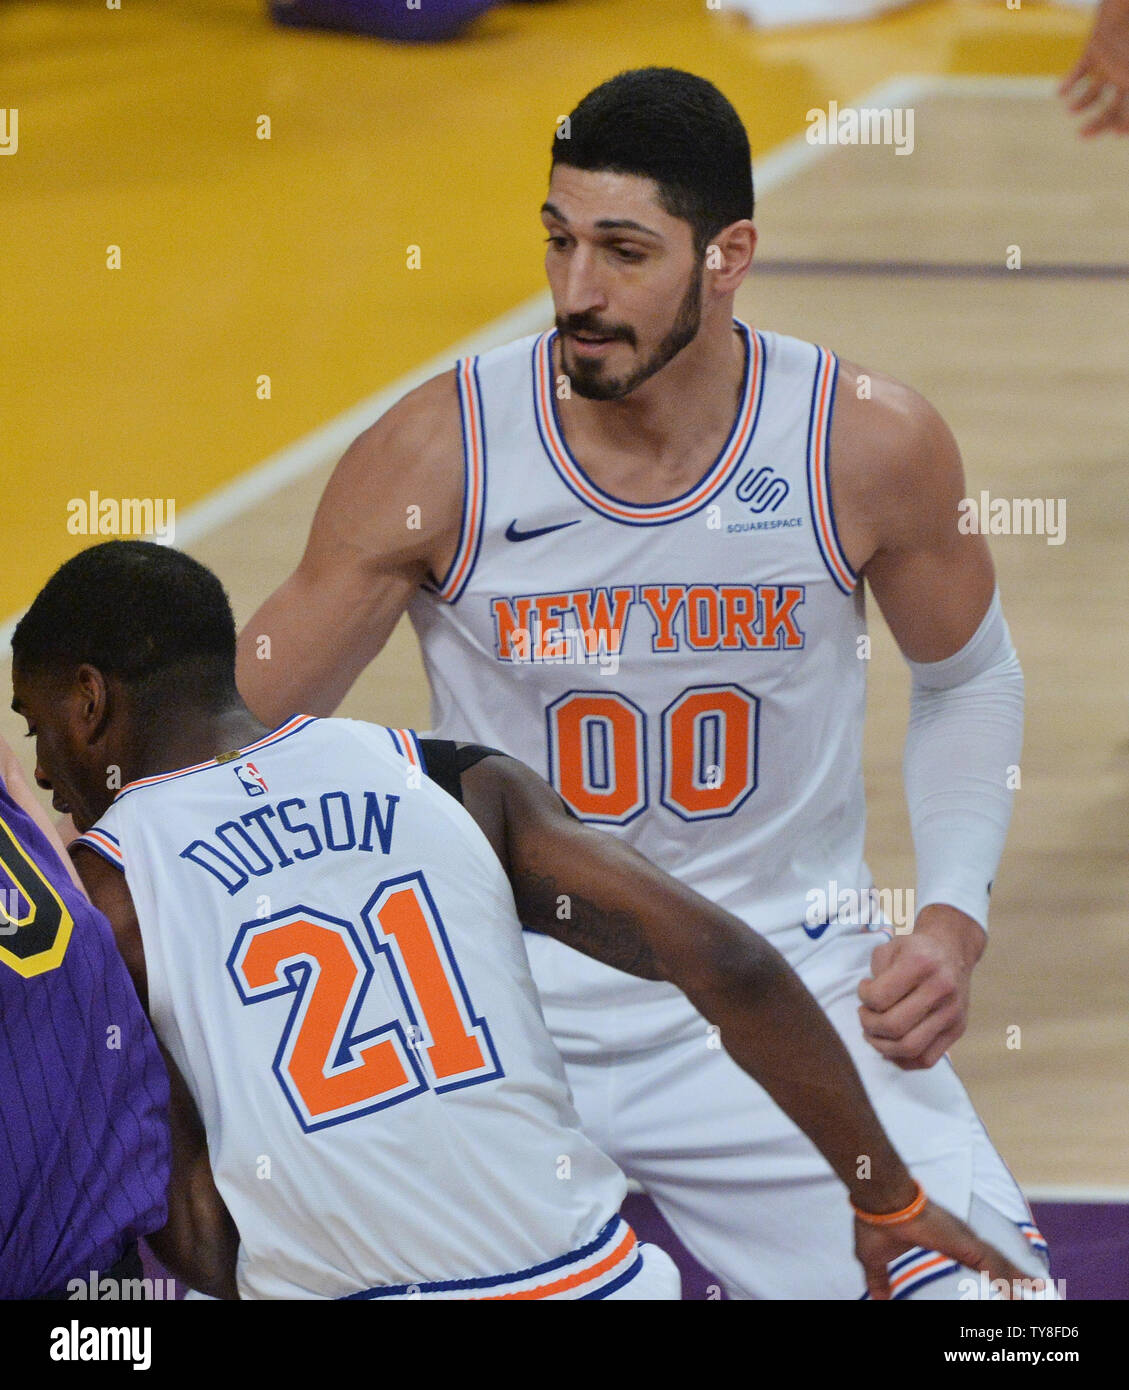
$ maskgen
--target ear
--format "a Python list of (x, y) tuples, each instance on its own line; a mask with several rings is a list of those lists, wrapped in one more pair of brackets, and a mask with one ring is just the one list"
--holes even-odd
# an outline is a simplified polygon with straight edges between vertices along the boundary
[(718, 294), (731, 294), (735, 292), (749, 271), (757, 242), (757, 232), (752, 220), (742, 219), (727, 226), (712, 239), (706, 250), (705, 269), (711, 278), (712, 287)]
[(97, 741), (104, 732), (111, 704), (110, 692), (106, 677), (93, 665), (83, 663), (76, 671), (72, 688), (74, 724), (83, 741), (89, 744)]

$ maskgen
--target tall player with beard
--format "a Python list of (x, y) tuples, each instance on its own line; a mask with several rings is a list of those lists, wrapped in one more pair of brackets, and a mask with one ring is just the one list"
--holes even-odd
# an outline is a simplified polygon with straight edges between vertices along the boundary
[[(971, 972), (984, 948), (988, 898), (1011, 813), (1007, 769), (1019, 759), (1024, 689), (983, 539), (956, 530), (964, 483), (958, 450), (943, 420), (917, 393), (876, 371), (856, 390), (861, 371), (822, 348), (734, 320), (733, 299), (756, 245), (748, 140), (733, 107), (709, 82), (669, 68), (624, 73), (591, 92), (570, 115), (567, 139), (556, 140), (544, 220), (557, 328), (468, 360), (412, 392), (351, 446), (326, 489), (300, 566), (246, 627), (239, 680), (248, 703), (268, 723), (301, 708), (329, 714), (407, 610), (421, 641), (437, 734), (497, 745), (545, 773), (577, 816), (620, 837), (770, 938), (796, 968), (843, 1037), (886, 1124), (921, 1182), (1032, 1273), (1042, 1273), (1044, 1247), (1020, 1192), (989, 1140), (944, 1052), (965, 1029)], [(859, 1297), (864, 1288), (833, 1177), (804, 1138), (720, 1050), (704, 1019), (664, 983), (635, 980), (527, 932), (533, 972), (586, 1129), (654, 1198), (684, 1241), (739, 1297)], [(863, 577), (914, 674), (904, 770), (919, 871), (914, 932), (874, 935), (865, 913), (812, 920), (810, 902), (844, 887), (869, 902), (861, 753), (865, 693)], [(893, 1270), (898, 1296), (959, 1298), (959, 1269), (929, 1249), (916, 1249)], [(255, 659), (259, 635), (270, 634), (272, 660)], [(420, 506), (422, 528), (404, 525)]]

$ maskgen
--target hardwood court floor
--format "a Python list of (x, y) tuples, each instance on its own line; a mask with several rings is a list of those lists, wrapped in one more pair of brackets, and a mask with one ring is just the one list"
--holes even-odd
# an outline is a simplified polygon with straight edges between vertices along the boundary
[[(502, 9), (487, 18), (480, 45), (406, 55), (333, 39), (313, 43), (255, 29), (251, 3), (166, 6), (191, 38), (200, 105), (172, 120), (174, 53), (151, 5), (136, 1), (129, 34), (150, 75), (123, 86), (108, 58), (94, 87), (79, 87), (81, 49), (98, 54), (94, 17), (66, 4), (9, 5), (6, 31), (25, 38), (20, 74), (26, 88), (63, 127), (80, 105), (79, 144), (32, 164), (25, 113), (15, 191), (29, 217), (8, 240), (11, 267), (31, 278), (7, 294), (38, 334), (22, 358), (8, 343), (10, 442), (23, 461), (18, 506), (3, 517), (5, 612), (18, 610), (56, 563), (84, 543), (58, 524), (65, 498), (98, 486), (103, 495), (176, 496), (182, 508), (542, 288), (533, 215), (544, 185), (543, 122), (616, 67), (661, 60), (696, 68), (731, 90), (760, 156), (803, 127), (803, 111), (906, 72), (1051, 73), (1067, 67), (1085, 24), (1078, 14), (1024, 6), (1021, 30), (1002, 6), (932, 4), (857, 31), (760, 38), (634, 1)], [(1124, 632), (1129, 281), (1036, 276), (1035, 264), (1115, 263), (1127, 243), (1129, 144), (1081, 146), (1049, 95), (1001, 96), (982, 89), (915, 97), (915, 154), (900, 158), (887, 148), (834, 150), (763, 191), (759, 216), (764, 264), (739, 297), (738, 312), (758, 325), (810, 338), (913, 383), (946, 414), (965, 452), (970, 494), (1067, 498), (1067, 542), (1001, 536), (994, 543), (1006, 609), (1027, 674), (1030, 717), (1014, 826), (994, 897), (992, 947), (977, 972), (972, 1026), (955, 1059), (999, 1146), (1026, 1185), (1129, 1186), (1124, 925), (1129, 709)], [(230, 586), (241, 623), (294, 564), (332, 461), (328, 447), (321, 465), (189, 544)], [(914, 881), (899, 768), (908, 689), (903, 667), (876, 616), (868, 731), (871, 861), (882, 884), (907, 887)], [(426, 694), (411, 632), (403, 627), (349, 698), (342, 712), (425, 727)], [(108, 295), (100, 278), (61, 269), (84, 249), (122, 239), (133, 227), (144, 273)], [(265, 152), (216, 133), (205, 112), (252, 123), (265, 97), (301, 137)], [(986, 269), (960, 277), (770, 267), (782, 261), (959, 262)], [(34, 53), (34, 14), (70, 18), (83, 42)], [(411, 240), (433, 249), (432, 278), (405, 284), (401, 248)], [(510, 108), (532, 113), (499, 129), (495, 97), (499, 76), (511, 75)], [(165, 138), (195, 153), (153, 168), (127, 135), (152, 154)], [(260, 371), (274, 371), (275, 397), (262, 405), (245, 386)], [(1015, 244), (1027, 269), (993, 276)], [(458, 76), (461, 104), (428, 106)], [(153, 101), (165, 126), (143, 135)], [(22, 730), (6, 710), (0, 728), (10, 738)], [(1022, 1047), (1006, 1048), (1008, 1026), (1020, 1026)], [(374, 127), (383, 138), (377, 167), (370, 144)]]
[[(1024, 666), (1028, 701), (1026, 737), (1012, 831), (994, 892), (990, 950), (975, 972), (973, 1025), (953, 1056), (992, 1134), (1021, 1179), (1031, 1183), (1126, 1185), (1129, 1180), (1129, 1021), (1125, 935), (1129, 880), (1129, 673), (1126, 473), (1129, 431), (1129, 254), (1129, 146), (1079, 149), (1039, 95), (981, 96), (973, 90), (916, 99), (916, 145), (910, 158), (883, 148), (839, 149), (765, 198), (760, 218), (762, 258), (958, 263), (985, 268), (958, 278), (905, 273), (755, 274), (739, 299), (739, 309), (756, 323), (815, 339), (855, 361), (906, 379), (941, 409), (963, 449), (969, 496), (1065, 498), (1067, 526), (1061, 546), (1036, 535), (991, 538), (1007, 617)], [(872, 604), (874, 646), (868, 714), (869, 855), (880, 884), (912, 886), (913, 863), (899, 767), (908, 696), (907, 671)], [(1121, 267), (1121, 278), (1034, 277), (1039, 265)], [(1011, 245), (1020, 246), (1024, 269), (998, 275)], [(1021, 1047), (1007, 1048), (1008, 1026), (1019, 1025)]]

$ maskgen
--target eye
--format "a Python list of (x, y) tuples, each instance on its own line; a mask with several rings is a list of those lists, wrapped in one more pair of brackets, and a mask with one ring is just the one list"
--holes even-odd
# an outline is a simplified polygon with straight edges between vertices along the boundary
[(644, 259), (644, 254), (640, 252), (624, 247), (615, 247), (614, 250), (617, 257), (626, 262), (637, 262)]
[(567, 242), (567, 238), (559, 234), (551, 234), (546, 239), (546, 243), (554, 246), (558, 249), (563, 249)]

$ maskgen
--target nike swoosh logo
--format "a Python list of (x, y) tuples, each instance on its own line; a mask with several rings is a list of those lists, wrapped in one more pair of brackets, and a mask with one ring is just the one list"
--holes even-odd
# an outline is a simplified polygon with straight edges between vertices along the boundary
[(578, 524), (580, 517), (567, 522), (520, 532), (517, 528), (516, 519), (511, 522), (505, 533), (505, 538), (513, 543), (532, 539)]

